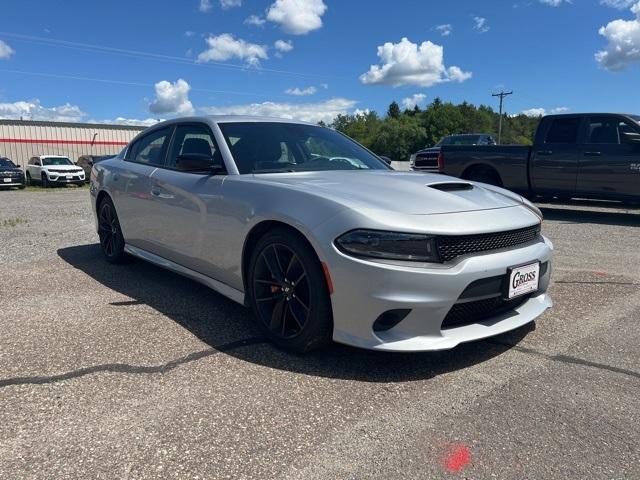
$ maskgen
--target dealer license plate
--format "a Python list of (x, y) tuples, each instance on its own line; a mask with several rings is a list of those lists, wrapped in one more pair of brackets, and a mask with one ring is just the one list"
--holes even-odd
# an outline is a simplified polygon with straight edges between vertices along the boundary
[(515, 267), (508, 268), (508, 282), (507, 299), (510, 299), (533, 292), (537, 291), (539, 286), (540, 262), (531, 263), (531, 264)]
[(73, 176), (71, 175), (67, 175), (66, 178), (68, 180), (72, 180), (73, 178)]
[(9, 183), (11, 182), (11, 178), (5, 178), (3, 179), (4, 183)]

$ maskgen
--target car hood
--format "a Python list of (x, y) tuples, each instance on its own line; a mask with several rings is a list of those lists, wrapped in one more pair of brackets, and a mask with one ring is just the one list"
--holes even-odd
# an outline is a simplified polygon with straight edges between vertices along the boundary
[(43, 166), (43, 168), (48, 169), (58, 170), (71, 171), (78, 171), (82, 168), (76, 165), (49, 165), (47, 166)]
[(438, 174), (427, 174), (414, 172), (384, 171), (359, 171), (344, 170), (338, 171), (303, 172), (253, 175), (257, 181), (282, 185), (290, 188), (301, 189), (356, 209), (373, 209), (397, 212), (402, 214), (429, 215), (505, 208), (524, 205), (521, 197), (515, 194), (499, 188)]
[(20, 173), (22, 173), (22, 171), (20, 168), (8, 167), (0, 167), (0, 172)]

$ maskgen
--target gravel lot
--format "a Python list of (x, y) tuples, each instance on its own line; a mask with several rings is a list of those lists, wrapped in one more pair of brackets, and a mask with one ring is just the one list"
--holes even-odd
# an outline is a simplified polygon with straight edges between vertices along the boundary
[(640, 478), (640, 328), (640, 211), (586, 204), (544, 205), (545, 232), (556, 244), (556, 256), (552, 294), (556, 306), (531, 327), (438, 354), (381, 354), (337, 346), (303, 357), (284, 353), (261, 340), (245, 309), (198, 284), (140, 261), (116, 268), (102, 261), (91, 217), (87, 190), (67, 188), (48, 191), (1, 191), (0, 200), (0, 479), (58, 478), (296, 478), (300, 479), (355, 478)]

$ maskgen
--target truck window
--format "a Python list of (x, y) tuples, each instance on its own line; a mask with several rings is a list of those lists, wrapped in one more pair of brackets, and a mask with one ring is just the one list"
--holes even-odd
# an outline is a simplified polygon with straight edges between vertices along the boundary
[(545, 143), (560, 144), (571, 144), (576, 143), (580, 122), (580, 117), (574, 117), (572, 118), (558, 118), (553, 120), (546, 137)]
[(618, 130), (620, 122), (619, 120), (613, 117), (592, 117), (589, 122), (588, 139), (587, 143), (596, 144), (619, 144), (620, 142)]

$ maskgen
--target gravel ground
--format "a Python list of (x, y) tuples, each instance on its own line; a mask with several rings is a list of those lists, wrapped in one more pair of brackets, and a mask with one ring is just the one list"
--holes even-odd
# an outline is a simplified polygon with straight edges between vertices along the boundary
[(640, 212), (591, 203), (541, 206), (547, 218), (543, 229), (557, 246), (552, 295), (556, 306), (532, 326), (446, 352), (407, 355), (367, 352), (337, 345), (303, 357), (284, 353), (261, 340), (245, 309), (198, 284), (140, 261), (116, 268), (101, 260), (85, 188), (44, 191), (0, 191), (0, 479), (59, 478), (297, 478), (301, 479), (352, 478), (640, 478), (640, 407), (640, 361), (638, 320), (640, 316)]

